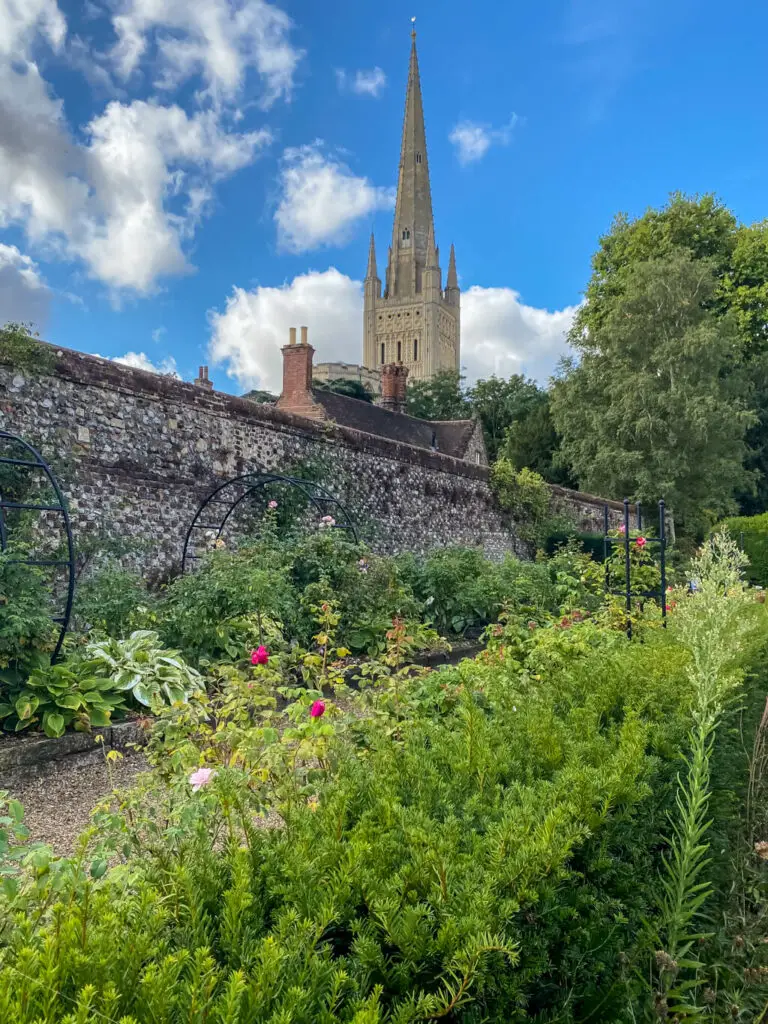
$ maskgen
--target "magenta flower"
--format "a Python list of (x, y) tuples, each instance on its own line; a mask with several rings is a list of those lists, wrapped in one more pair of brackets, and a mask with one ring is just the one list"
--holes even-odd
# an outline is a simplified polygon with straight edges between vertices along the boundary
[(278, 508), (278, 504), (276, 500), (271, 500), (268, 504), (268, 508), (272, 510), (274, 510)]
[(325, 712), (326, 708), (325, 703), (320, 700), (316, 700), (312, 705), (310, 709), (310, 716), (313, 718), (318, 718), (322, 717)]
[(320, 523), (321, 527), (331, 527), (336, 525), (335, 520), (332, 516), (326, 515), (321, 518)]
[(625, 524), (622, 523), (618, 528), (618, 532), (623, 535), (626, 533), (626, 528)]
[(637, 547), (641, 549), (645, 546), (647, 542), (645, 537), (641, 536), (636, 539), (636, 543)]
[(216, 773), (213, 769), (207, 768), (200, 768), (189, 776), (189, 782), (194, 792), (209, 784)]
[(267, 650), (262, 644), (259, 647), (251, 652), (251, 661), (252, 665), (266, 665), (269, 659), (269, 655)]

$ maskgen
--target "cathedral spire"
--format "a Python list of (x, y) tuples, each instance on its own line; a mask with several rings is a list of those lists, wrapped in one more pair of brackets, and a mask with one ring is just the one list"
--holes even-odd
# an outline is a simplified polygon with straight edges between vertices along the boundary
[(423, 109), (415, 31), (411, 33), (412, 39), (399, 168), (389, 281), (392, 296), (405, 297), (419, 293), (421, 289), (421, 274), (426, 265), (430, 231), (434, 230)]

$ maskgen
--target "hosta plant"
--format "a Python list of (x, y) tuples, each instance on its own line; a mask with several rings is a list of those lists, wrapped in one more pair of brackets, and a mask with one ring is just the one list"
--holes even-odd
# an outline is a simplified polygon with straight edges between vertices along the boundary
[(95, 670), (110, 677), (116, 690), (129, 692), (136, 701), (147, 707), (187, 701), (192, 694), (204, 690), (203, 680), (200, 674), (186, 663), (178, 651), (166, 649), (162, 645), (156, 632), (149, 630), (137, 630), (124, 640), (111, 638), (89, 644), (85, 651), (85, 659)]
[(92, 664), (74, 659), (67, 662), (51, 665), (32, 671), (24, 683), (5, 689), (0, 696), (0, 719), (5, 730), (19, 732), (32, 727), (40, 728), (50, 737), (60, 737), (69, 726), (78, 731), (87, 731), (94, 727), (109, 726), (114, 712), (125, 709), (123, 694), (118, 691), (112, 679), (95, 669)]

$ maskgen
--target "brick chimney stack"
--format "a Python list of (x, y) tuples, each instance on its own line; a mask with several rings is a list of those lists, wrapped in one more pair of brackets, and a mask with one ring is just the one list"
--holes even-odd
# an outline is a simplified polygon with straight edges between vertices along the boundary
[(387, 364), (381, 368), (381, 395), (378, 403), (381, 407), (396, 413), (404, 413), (406, 406), (406, 394), (408, 367), (401, 362)]
[(209, 378), (209, 371), (207, 366), (200, 366), (198, 377), (193, 381), (194, 385), (207, 390), (213, 390), (213, 384)]
[(312, 397), (312, 374), (314, 349), (308, 342), (308, 327), (301, 326), (301, 343), (296, 342), (296, 328), (289, 328), (289, 343), (282, 348), (283, 360), (283, 383), (282, 392), (277, 404), (278, 408), (303, 416), (314, 418), (322, 418), (322, 411)]

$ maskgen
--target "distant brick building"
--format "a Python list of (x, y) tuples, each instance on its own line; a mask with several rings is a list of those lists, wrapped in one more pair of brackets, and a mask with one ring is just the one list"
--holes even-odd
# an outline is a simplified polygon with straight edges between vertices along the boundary
[(387, 364), (381, 368), (381, 392), (376, 405), (322, 389), (313, 389), (313, 362), (314, 348), (308, 343), (308, 328), (302, 327), (298, 344), (296, 328), (290, 328), (289, 342), (283, 349), (283, 389), (277, 404), (278, 409), (315, 420), (325, 420), (366, 433), (420, 448), (434, 451), (480, 465), (487, 465), (487, 457), (481, 425), (478, 420), (430, 421), (415, 418), (405, 414), (408, 368), (403, 362)]

